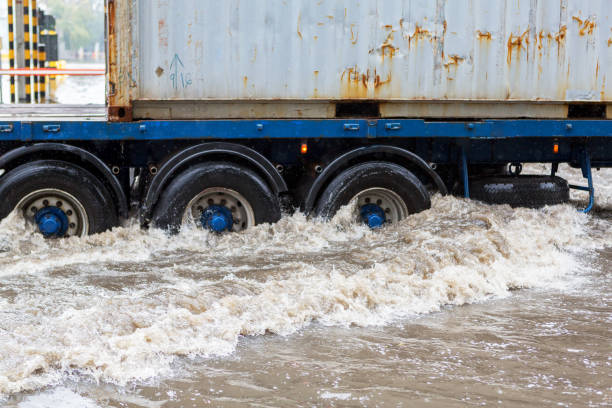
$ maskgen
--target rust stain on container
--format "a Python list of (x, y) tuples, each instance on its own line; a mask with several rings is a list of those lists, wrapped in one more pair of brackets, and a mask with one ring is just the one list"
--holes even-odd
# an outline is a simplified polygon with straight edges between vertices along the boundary
[[(550, 33), (545, 33), (544, 30), (541, 30), (538, 35), (536, 39), (537, 48), (541, 51), (543, 48), (545, 39), (546, 40), (548, 40), (549, 44), (554, 40), (554, 36)], [(541, 52), (540, 55), (542, 55)]]
[(388, 74), (386, 79), (384, 80), (381, 79), (380, 75), (376, 74), (376, 69), (375, 71), (374, 88), (376, 89), (387, 84), (391, 83), (392, 79), (392, 77), (391, 73)]
[(448, 69), (452, 66), (457, 66), (466, 59), (457, 55), (450, 55), (448, 61), (444, 63), (444, 67), (447, 69)]
[(108, 85), (107, 100), (108, 117), (109, 121), (131, 121), (133, 109), (131, 103), (132, 97), (131, 92), (133, 87), (130, 81), (132, 77), (130, 60), (132, 48), (131, 33), (131, 27), (126, 22), (130, 14), (130, 8), (127, 2), (106, 1), (107, 28), (108, 38), (107, 46), (109, 51), (107, 54)]
[(158, 22), (158, 26), (159, 38), (158, 37), (160, 47), (168, 47), (168, 29), (166, 25), (166, 23), (164, 19), (160, 19)]
[(301, 12), (298, 16), (297, 25), (297, 33), (300, 39), (304, 39), (303, 38), (301, 31)]
[(347, 68), (341, 75), (342, 95), (343, 98), (352, 99), (361, 99), (368, 98), (369, 89), (373, 89), (377, 94), (380, 88), (391, 83), (392, 81), (392, 74), (389, 72), (384, 80), (375, 68), (373, 71), (369, 69), (361, 73), (357, 67)]
[(507, 43), (508, 54), (507, 55), (507, 63), (510, 64), (512, 63), (512, 55), (515, 48), (518, 54), (520, 54), (522, 48), (529, 45), (529, 37), (530, 29), (528, 29), (520, 35), (515, 36), (515, 35), (511, 33)]
[(116, 25), (115, 18), (115, 11), (114, 2), (106, 2), (106, 10), (105, 10), (107, 18), (107, 25), (108, 23), (107, 31), (108, 39), (107, 39), (109, 51), (107, 56), (109, 68), (109, 72), (112, 77), (117, 68), (117, 62), (115, 57), (116, 53), (116, 33), (115, 29)]
[(592, 35), (596, 25), (595, 21), (589, 20), (590, 19), (583, 20), (578, 17), (574, 16), (571, 18), (578, 23), (580, 27), (579, 31), (579, 35), (581, 36), (585, 36), (586, 34), (591, 35)]
[(426, 38), (430, 36), (430, 32), (417, 24), (414, 31), (413, 35), (409, 35), (408, 38), (408, 48), (411, 48), (412, 43), (413, 39), (415, 43), (415, 46), (418, 45), (418, 40)]
[(246, 89), (248, 85), (248, 76), (244, 76), (243, 79), (243, 84)]
[(368, 74), (361, 73), (357, 67), (349, 67), (341, 74), (341, 87), (342, 97), (348, 99), (365, 99), (368, 95)]
[[(110, 106), (114, 105), (114, 98), (116, 94), (115, 87), (116, 87), (118, 66), (116, 56), (119, 50), (117, 49), (116, 26), (115, 17), (116, 19), (115, 2), (105, 2), (107, 21), (107, 46), (109, 50), (107, 54), (107, 61), (108, 67), (107, 69), (109, 73), (108, 78), (108, 82), (107, 105)], [(112, 120), (117, 118), (109, 117)]]
[(486, 40), (490, 41), (492, 39), (492, 35), (491, 32), (482, 32), (479, 30), (476, 31), (477, 35), (477, 38), (480, 40)]
[(567, 35), (567, 26), (563, 25), (558, 33), (554, 36), (555, 40), (559, 45), (560, 46), (564, 43)]
[(350, 28), (351, 36), (351, 43), (354, 45), (356, 45), (359, 39), (359, 33), (358, 31), (355, 35), (354, 28), (355, 24), (351, 24)]
[(381, 48), (382, 58), (384, 62), (386, 56), (387, 56), (391, 59), (394, 59), (393, 58), (399, 49), (393, 45), (394, 32), (390, 32), (385, 41), (381, 46)]

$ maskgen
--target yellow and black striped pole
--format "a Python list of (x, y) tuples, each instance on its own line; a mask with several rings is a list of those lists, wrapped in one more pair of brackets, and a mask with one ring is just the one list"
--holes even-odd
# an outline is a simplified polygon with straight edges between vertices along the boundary
[[(30, 34), (30, 21), (29, 17), (30, 5), (30, 0), (24, 0), (23, 3), (24, 4), (23, 9), (24, 14), (23, 18), (24, 30), (24, 43), (25, 65), (26, 70), (31, 68)], [(25, 103), (32, 103), (31, 92), (31, 76), (29, 75), (25, 77)]]
[[(33, 68), (35, 69), (39, 68), (38, 61), (38, 19), (37, 0), (31, 0), (32, 20), (32, 44)], [(35, 97), (34, 99), (35, 103), (39, 101), (39, 76), (34, 74), (34, 93)]]
[[(46, 56), (46, 48), (45, 44), (38, 44), (38, 52), (39, 50), (38, 56), (39, 68), (45, 68)], [(39, 82), (40, 90), (40, 102), (43, 103), (46, 101), (46, 76), (40, 76), (40, 84)]]
[[(8, 31), (9, 49), (9, 59), (10, 69), (15, 69), (15, 48), (14, 25), (13, 4), (13, 0), (8, 0), (8, 25), (9, 33)], [(10, 79), (10, 85), (11, 103), (16, 103), (15, 80), (15, 76), (11, 74)]]

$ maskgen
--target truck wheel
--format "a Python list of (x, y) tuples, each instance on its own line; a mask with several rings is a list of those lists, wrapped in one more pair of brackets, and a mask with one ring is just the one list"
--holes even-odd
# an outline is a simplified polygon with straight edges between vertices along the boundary
[(277, 222), (281, 216), (279, 201), (264, 181), (253, 170), (231, 163), (214, 162), (195, 165), (176, 177), (164, 191), (155, 209), (152, 221), (154, 226), (177, 233), (183, 225), (189, 225), (217, 232), (239, 232), (257, 224)]
[(102, 182), (86, 170), (78, 166), (60, 161), (45, 160), (32, 162), (16, 168), (0, 179), (0, 218), (4, 218), (16, 209), (22, 213), (27, 220), (38, 226), (38, 231), (48, 238), (57, 238), (73, 236), (84, 236), (105, 231), (117, 225), (118, 221), (116, 208), (111, 195)]
[(566, 180), (559, 177), (528, 175), (525, 176), (504, 176), (481, 178), (471, 180), (470, 185), (470, 192), (471, 198), (491, 204), (506, 204), (516, 207), (538, 208), (547, 205), (557, 205), (569, 202), (569, 186)]
[(355, 217), (374, 229), (389, 224), (397, 223), (411, 214), (419, 212), (430, 208), (431, 204), (429, 193), (421, 181), (412, 173), (403, 167), (392, 163), (380, 162), (370, 162), (357, 165), (345, 171), (335, 178), (325, 190), (319, 199), (315, 214), (324, 218), (332, 218), (340, 208), (354, 200), (358, 202)]

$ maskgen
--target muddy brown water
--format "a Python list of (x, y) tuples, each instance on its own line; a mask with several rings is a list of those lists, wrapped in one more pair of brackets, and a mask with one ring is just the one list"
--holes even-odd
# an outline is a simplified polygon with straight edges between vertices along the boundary
[[(129, 225), (101, 235), (55, 241), (43, 240), (15, 214), (0, 223), (0, 404), (10, 407), (110, 407), (293, 406), (454, 406), (477, 405), (533, 406), (612, 406), (612, 171), (597, 172), (598, 208), (588, 216), (578, 212), (583, 196), (578, 193), (571, 204), (534, 210), (487, 205), (450, 197), (434, 197), (432, 210), (412, 216), (399, 225), (374, 232), (352, 221), (350, 208), (346, 208), (329, 224), (305, 219), (301, 214), (287, 216), (274, 226), (262, 225), (244, 233), (219, 236), (201, 231), (186, 231), (175, 237)], [(578, 182), (578, 172), (565, 169), (566, 175)]]

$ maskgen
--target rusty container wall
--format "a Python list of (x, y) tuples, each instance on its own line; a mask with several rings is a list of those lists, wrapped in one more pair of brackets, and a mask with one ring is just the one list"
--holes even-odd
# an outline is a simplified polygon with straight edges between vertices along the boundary
[(382, 116), (394, 117), (565, 117), (568, 103), (582, 102), (612, 104), (612, 0), (243, 0), (109, 0), (109, 103), (112, 115), (116, 120), (121, 109), (124, 117), (164, 119), (221, 118), (335, 117), (334, 104), (341, 101), (378, 100)]

